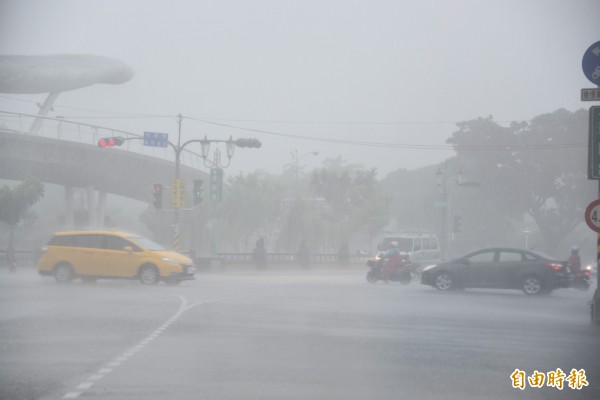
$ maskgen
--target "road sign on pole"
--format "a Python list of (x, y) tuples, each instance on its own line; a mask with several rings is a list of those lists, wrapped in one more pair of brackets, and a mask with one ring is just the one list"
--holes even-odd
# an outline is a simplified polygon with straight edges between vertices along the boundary
[(171, 196), (172, 204), (172, 208), (183, 208), (185, 205), (185, 181), (182, 179), (174, 179), (171, 186), (171, 190), (172, 198)]
[(589, 47), (584, 54), (582, 61), (582, 68), (585, 75), (590, 81), (596, 85), (600, 86), (600, 40)]
[(596, 180), (600, 180), (600, 106), (592, 106), (589, 111), (589, 127), (588, 150), (588, 179)]
[(600, 199), (594, 201), (587, 206), (585, 213), (585, 219), (587, 224), (590, 228), (596, 232), (600, 233)]
[(600, 101), (600, 88), (582, 88), (581, 91), (581, 101)]
[(144, 132), (144, 137), (143, 144), (144, 146), (161, 147), (168, 147), (168, 134), (166, 133), (148, 132)]
[(434, 206), (437, 208), (448, 208), (448, 202), (445, 200), (437, 200), (439, 201), (435, 201)]

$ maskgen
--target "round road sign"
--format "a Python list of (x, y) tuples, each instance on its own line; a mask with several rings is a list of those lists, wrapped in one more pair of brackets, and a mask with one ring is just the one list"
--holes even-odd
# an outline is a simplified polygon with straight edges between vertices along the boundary
[(585, 213), (585, 219), (587, 224), (590, 228), (596, 232), (600, 233), (600, 199), (594, 201), (587, 206)]
[(585, 75), (591, 82), (599, 86), (600, 86), (600, 40), (590, 46), (584, 54), (582, 61), (582, 68)]

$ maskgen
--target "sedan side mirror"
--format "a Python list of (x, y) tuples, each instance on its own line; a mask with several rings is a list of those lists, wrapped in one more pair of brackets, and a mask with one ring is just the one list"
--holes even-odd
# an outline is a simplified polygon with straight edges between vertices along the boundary
[(125, 251), (129, 253), (132, 253), (133, 252), (133, 248), (130, 246), (126, 246), (122, 249)]

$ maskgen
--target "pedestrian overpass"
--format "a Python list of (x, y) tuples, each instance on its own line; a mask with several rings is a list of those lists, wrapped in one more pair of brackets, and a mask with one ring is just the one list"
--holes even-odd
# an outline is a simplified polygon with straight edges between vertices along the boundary
[[(0, 111), (0, 178), (19, 181), (33, 176), (42, 182), (62, 185), (65, 189), (65, 206), (66, 228), (73, 227), (73, 218), (74, 188), (81, 188), (87, 191), (87, 205), (92, 225), (99, 228), (103, 227), (106, 194), (110, 193), (141, 201), (152, 202), (153, 184), (160, 182), (169, 188), (175, 172), (174, 153), (173, 148), (144, 147), (141, 135), (110, 128), (68, 121), (61, 118), (43, 117), (44, 122), (35, 135), (28, 134), (29, 126), (39, 116)], [(190, 183), (194, 179), (207, 179), (207, 173), (201, 169), (204, 165), (204, 160), (200, 154), (184, 150), (181, 154), (180, 177)], [(122, 147), (100, 148), (97, 144), (100, 137), (121, 136), (126, 139)], [(168, 207), (171, 191), (165, 190), (164, 206)]]

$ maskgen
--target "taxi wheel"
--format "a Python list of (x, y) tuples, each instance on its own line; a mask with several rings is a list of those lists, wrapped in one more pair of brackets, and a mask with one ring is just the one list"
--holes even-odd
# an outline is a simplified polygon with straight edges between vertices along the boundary
[(55, 267), (54, 272), (54, 276), (57, 282), (62, 283), (67, 283), (72, 281), (74, 277), (73, 268), (67, 263), (60, 263)]
[(139, 277), (141, 283), (147, 285), (157, 285), (160, 279), (160, 276), (156, 267), (150, 265), (144, 267), (140, 270)]

